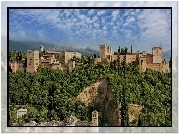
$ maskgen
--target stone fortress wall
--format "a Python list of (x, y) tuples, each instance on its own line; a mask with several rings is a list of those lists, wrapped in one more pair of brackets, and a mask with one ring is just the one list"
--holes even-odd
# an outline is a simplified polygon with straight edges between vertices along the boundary
[[(27, 64), (25, 68), (24, 65), (24, 60), (23, 62), (11, 63), (11, 66), (12, 72), (16, 72), (17, 70), (26, 68), (27, 73), (28, 72), (36, 72), (39, 65), (40, 64), (43, 66), (49, 67), (55, 69), (67, 70), (72, 71), (75, 67), (76, 63), (70, 62), (70, 61), (74, 56), (78, 58), (81, 58), (81, 53), (75, 52), (69, 52), (65, 51), (61, 52), (57, 52), (48, 50), (44, 50), (44, 48), (41, 44), (40, 48), (40, 52), (45, 52), (45, 55), (39, 57), (39, 51), (37, 50), (33, 51), (29, 50), (27, 52)], [(125, 55), (120, 54), (120, 62), (126, 58), (126, 63), (136, 62), (139, 67), (140, 67), (142, 71), (144, 71), (148, 68), (158, 71), (167, 72), (171, 71), (170, 70), (168, 61), (162, 61), (162, 48), (161, 46), (159, 47), (153, 47), (152, 50), (152, 54), (147, 54), (146, 51), (135, 53), (128, 53), (125, 57)], [(112, 51), (112, 47), (105, 45), (99, 45), (99, 58), (93, 58), (93, 63), (94, 65), (100, 62), (105, 59), (108, 59), (109, 62), (117, 61), (118, 57), (117, 53)], [(67, 68), (62, 67), (60, 63), (58, 63), (62, 61), (63, 61), (67, 64), (69, 64), (68, 70)], [(131, 48), (132, 50), (132, 45)]]
[[(170, 71), (169, 66), (169, 62), (167, 61), (162, 61), (162, 46), (158, 47), (153, 47), (152, 50), (152, 56), (151, 54), (147, 54), (146, 51), (145, 51), (138, 53), (131, 53), (126, 55), (126, 63), (136, 62), (140, 68), (144, 71), (148, 68), (152, 69), (152, 70), (164, 72), (168, 72)], [(112, 47), (105, 45), (101, 45), (99, 46), (100, 56), (101, 60), (94, 58), (95, 64), (97, 64), (97, 61), (101, 62), (102, 60), (106, 58), (111, 62), (113, 62), (115, 59), (117, 62), (118, 58), (118, 55), (114, 54), (117, 52), (112, 52)], [(124, 55), (120, 55), (120, 61), (122, 61), (123, 60), (125, 56)]]

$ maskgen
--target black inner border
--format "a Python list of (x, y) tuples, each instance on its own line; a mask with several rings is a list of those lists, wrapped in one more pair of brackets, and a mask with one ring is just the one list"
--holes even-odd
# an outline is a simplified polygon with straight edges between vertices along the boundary
[[(9, 10), (12, 9), (43, 9), (119, 9), (117, 10), (124, 9), (170, 9), (171, 11), (171, 60), (172, 58), (172, 7), (7, 7), (7, 80), (8, 78), (7, 85), (7, 127), (68, 127), (97, 127), (95, 126), (10, 126), (9, 123), (10, 116), (9, 113)], [(134, 126), (137, 127), (163, 127), (161, 126)], [(100, 127), (122, 127), (120, 126), (97, 126)], [(171, 99), (172, 97), (172, 76), (171, 78)], [(135, 127), (133, 126), (121, 126), (124, 127)], [(172, 63), (171, 65), (171, 75), (172, 73)], [(171, 115), (171, 123), (172, 121), (172, 113)], [(167, 127), (172, 127), (172, 125), (170, 126), (164, 126)], [(172, 105), (171, 107), (171, 114), (172, 112)], [(171, 100), (171, 106), (172, 104), (172, 98)]]

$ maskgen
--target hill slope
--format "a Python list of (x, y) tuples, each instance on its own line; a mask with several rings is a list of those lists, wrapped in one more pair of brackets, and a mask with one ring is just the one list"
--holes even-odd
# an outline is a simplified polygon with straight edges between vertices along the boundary
[(22, 51), (26, 52), (28, 50), (34, 50), (35, 48), (26, 44), (20, 42), (9, 40), (9, 51), (18, 50), (18, 51)]
[(171, 56), (171, 50), (169, 50), (167, 51), (162, 53), (163, 55), (162, 59), (164, 60), (165, 59), (167, 61), (169, 61)]

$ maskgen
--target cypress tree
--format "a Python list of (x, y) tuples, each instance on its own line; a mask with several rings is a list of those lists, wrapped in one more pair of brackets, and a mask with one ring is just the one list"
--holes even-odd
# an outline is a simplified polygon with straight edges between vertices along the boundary
[(96, 54), (94, 54), (94, 58), (96, 58)]
[(120, 62), (120, 47), (119, 45), (118, 54), (118, 76), (120, 74), (119, 70)]
[[(121, 126), (128, 126), (128, 106), (127, 101), (125, 97), (126, 96), (126, 92), (127, 88), (125, 87), (123, 87), (122, 92), (121, 105), (122, 105), (121, 110)], [(126, 56), (127, 50), (125, 46), (125, 52), (124, 50), (125, 54), (123, 67), (124, 69), (124, 80), (126, 76), (125, 77), (126, 73), (125, 75), (126, 71), (125, 73), (126, 67)], [(126, 86), (126, 82), (125, 80), (125, 84)]]

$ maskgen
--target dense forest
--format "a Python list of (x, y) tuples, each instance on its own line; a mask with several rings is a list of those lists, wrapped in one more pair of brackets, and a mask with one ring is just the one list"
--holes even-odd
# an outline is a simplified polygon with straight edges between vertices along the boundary
[[(83, 103), (75, 99), (80, 92), (86, 87), (95, 82), (105, 78), (107, 79), (110, 85), (111, 89), (114, 94), (115, 103), (121, 102), (122, 106), (121, 113), (123, 118), (125, 122), (122, 124), (129, 126), (171, 126), (171, 73), (166, 74), (161, 72), (157, 72), (149, 69), (144, 72), (140, 72), (138, 67), (133, 64), (126, 65), (125, 71), (123, 67), (119, 68), (120, 72), (118, 72), (118, 69), (114, 63), (109, 64), (105, 59), (102, 63), (95, 65), (89, 64), (85, 64), (79, 67), (74, 69), (71, 73), (59, 70), (55, 70), (48, 68), (39, 67), (37, 73), (30, 73), (22, 71), (18, 71), (15, 73), (9, 73), (9, 102), (12, 107), (10, 107), (10, 117), (9, 124), (13, 126), (13, 123), (18, 121), (16, 115), (14, 111), (15, 105), (24, 105), (28, 109), (28, 113), (25, 117), (25, 122), (34, 121), (38, 122), (54, 120), (62, 120), (66, 118), (71, 115), (75, 116), (81, 120), (91, 121), (91, 111), (98, 109), (98, 106), (92, 103), (87, 106)], [(128, 104), (136, 104), (140, 105), (144, 107), (139, 117), (135, 122), (131, 123), (128, 122)], [(110, 125), (103, 119), (99, 119), (99, 126)], [(124, 71), (126, 76), (124, 78)]]

